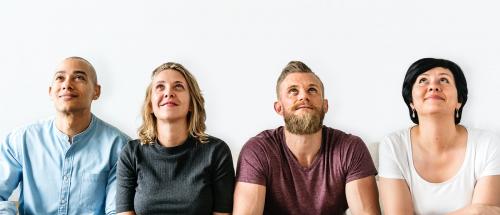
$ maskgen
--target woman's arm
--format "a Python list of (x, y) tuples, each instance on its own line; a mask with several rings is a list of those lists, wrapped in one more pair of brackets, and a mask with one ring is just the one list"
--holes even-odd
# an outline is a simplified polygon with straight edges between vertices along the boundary
[(473, 197), (472, 204), (469, 205), (459, 210), (453, 212), (448, 215), (451, 215), (480, 214), (496, 215), (500, 215), (500, 199), (497, 194), (500, 193), (500, 176), (496, 176), (486, 176), (479, 179), (475, 187)]
[(414, 210), (413, 207), (410, 191), (406, 182), (404, 179), (392, 179), (380, 177), (380, 191), (382, 203), (384, 214), (389, 215), (412, 215)]

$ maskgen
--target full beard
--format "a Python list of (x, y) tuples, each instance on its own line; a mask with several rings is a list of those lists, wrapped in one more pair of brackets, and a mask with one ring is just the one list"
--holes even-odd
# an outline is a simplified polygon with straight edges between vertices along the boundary
[(323, 109), (315, 109), (311, 112), (306, 113), (302, 115), (298, 115), (291, 113), (287, 113), (285, 110), (284, 116), (285, 124), (286, 128), (290, 133), (298, 135), (306, 135), (315, 133), (321, 129), (323, 125), (323, 121), (325, 113)]

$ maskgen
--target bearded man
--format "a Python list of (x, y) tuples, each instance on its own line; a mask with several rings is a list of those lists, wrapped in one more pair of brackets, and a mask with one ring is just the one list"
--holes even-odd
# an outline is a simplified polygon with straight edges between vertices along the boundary
[(349, 207), (352, 214), (381, 214), (378, 199), (378, 192), (375, 180), (377, 172), (367, 148), (363, 141), (358, 137), (323, 125), (324, 114), (328, 111), (328, 103), (324, 96), (324, 86), (319, 77), (306, 65), (299, 61), (292, 61), (283, 70), (278, 79), (276, 87), (277, 99), (274, 105), (275, 111), (284, 118), (285, 126), (281, 126), (275, 129), (264, 131), (252, 138), (243, 146), (239, 157), (236, 176), (237, 180), (234, 197), (234, 207), (233, 214), (238, 215), (275, 214), (305, 215), (326, 214), (344, 214)]

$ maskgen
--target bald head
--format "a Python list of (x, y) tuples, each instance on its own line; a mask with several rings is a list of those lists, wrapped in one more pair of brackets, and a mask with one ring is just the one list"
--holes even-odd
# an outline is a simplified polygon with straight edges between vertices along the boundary
[(89, 61), (84, 58), (76, 56), (72, 56), (64, 59), (61, 64), (62, 64), (68, 61), (79, 61), (85, 64), (87, 68), (87, 70), (90, 80), (96, 85), (98, 85), (97, 77), (96, 72), (93, 66)]

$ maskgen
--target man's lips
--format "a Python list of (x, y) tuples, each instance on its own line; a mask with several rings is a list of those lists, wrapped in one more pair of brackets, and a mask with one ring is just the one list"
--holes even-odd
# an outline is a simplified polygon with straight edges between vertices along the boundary
[(304, 109), (312, 109), (310, 110), (314, 109), (314, 107), (309, 105), (299, 105), (294, 108), (295, 110)]
[(71, 99), (77, 97), (77, 95), (75, 94), (62, 94), (57, 97), (61, 98), (67, 100), (67, 99)]

